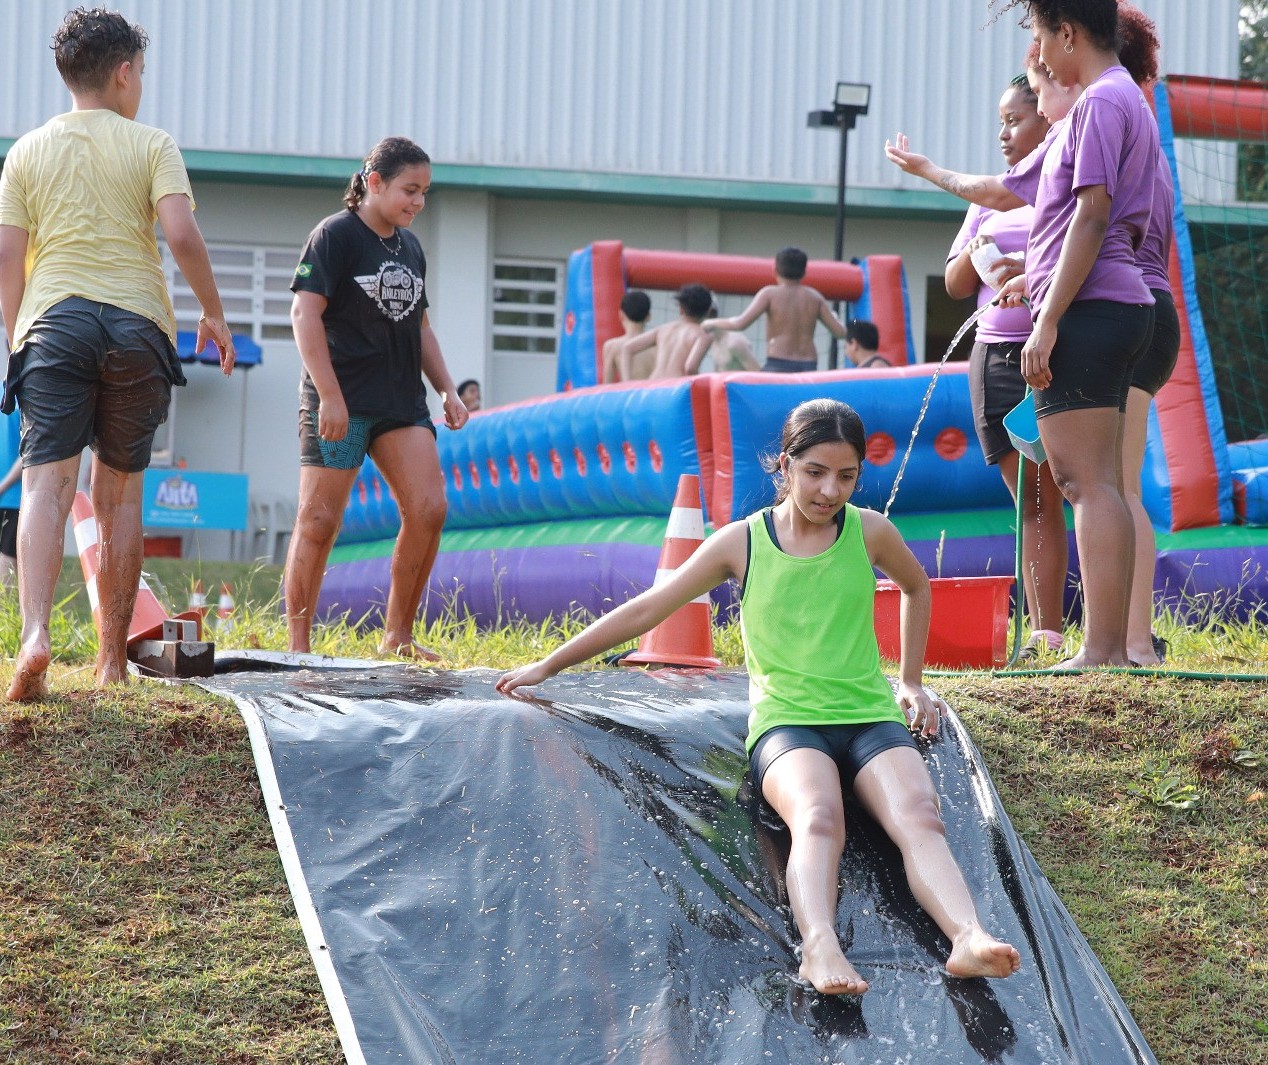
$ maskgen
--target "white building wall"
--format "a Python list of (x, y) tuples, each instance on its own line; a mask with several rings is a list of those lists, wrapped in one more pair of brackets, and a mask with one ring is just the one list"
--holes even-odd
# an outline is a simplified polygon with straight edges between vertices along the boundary
[[(882, 159), (883, 139), (902, 128), (923, 151), (960, 169), (983, 170), (998, 162), (985, 131), (1004, 83), (1018, 70), (1029, 37), (1011, 11), (990, 25), (986, 0), (693, 0), (306, 0), (132, 0), (125, 10), (151, 34), (141, 120), (170, 130), (184, 149), (356, 160), (381, 136), (404, 132), (445, 164), (834, 185), (837, 137), (806, 128), (806, 112), (829, 106), (837, 79), (873, 84), (872, 108), (851, 139), (850, 187), (899, 188), (909, 182)], [(67, 0), (0, 0), (0, 36), (7, 58), (0, 70), (0, 137), (13, 138), (66, 106), (66, 95), (51, 61), (47, 42), (68, 6)], [(1140, 0), (1160, 27), (1167, 71), (1235, 76), (1238, 0)]]

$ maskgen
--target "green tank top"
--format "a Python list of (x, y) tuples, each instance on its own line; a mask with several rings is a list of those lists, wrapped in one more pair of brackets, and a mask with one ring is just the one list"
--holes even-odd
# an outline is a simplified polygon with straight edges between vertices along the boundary
[(774, 727), (788, 725), (868, 724), (888, 720), (907, 724), (882, 671), (874, 627), (875, 576), (863, 540), (860, 514), (855, 506), (847, 504), (843, 529), (831, 547), (816, 556), (801, 558), (786, 554), (772, 540), (762, 511), (749, 517), (750, 550), (740, 612), (751, 708), (746, 746), (750, 750), (763, 733)]

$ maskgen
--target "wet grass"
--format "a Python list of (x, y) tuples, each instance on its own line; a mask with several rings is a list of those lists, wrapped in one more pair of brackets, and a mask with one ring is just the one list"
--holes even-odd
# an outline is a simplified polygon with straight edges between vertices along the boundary
[[(342, 1058), (292, 907), (261, 800), (244, 726), (233, 707), (198, 690), (138, 684), (102, 693), (90, 688), (95, 636), (85, 610), (71, 601), (55, 617), (54, 698), (38, 707), (0, 706), (0, 909), (0, 1061), (28, 1063), (172, 1063), (339, 1062)], [(1268, 694), (1262, 684), (1105, 674), (1009, 679), (969, 673), (935, 679), (938, 690), (958, 709), (984, 754), (1011, 818), (1105, 965), (1161, 1062), (1242, 1065), (1268, 1060), (1268, 921)], [(417, 634), (453, 667), (506, 667), (538, 657), (578, 627), (523, 624), (485, 633), (468, 620), (450, 617)], [(1164, 617), (1174, 668), (1191, 672), (1265, 672), (1268, 636), (1263, 626), (1210, 621), (1191, 628)], [(224, 646), (285, 647), (273, 567), (244, 583), (234, 627), (220, 637)], [(377, 637), (346, 621), (317, 629), (316, 650), (356, 657), (373, 656)], [(0, 683), (8, 684), (16, 645), (17, 613), (11, 596), (0, 599)], [(717, 632), (717, 652), (730, 665), (741, 658), (738, 631), (726, 626)], [(162, 580), (179, 605), (180, 572)]]

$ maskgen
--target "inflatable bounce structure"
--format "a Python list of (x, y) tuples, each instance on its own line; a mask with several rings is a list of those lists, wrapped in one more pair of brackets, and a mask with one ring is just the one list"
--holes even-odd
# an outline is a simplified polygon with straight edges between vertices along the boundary
[[(888, 255), (858, 263), (811, 262), (806, 281), (877, 322), (889, 368), (783, 375), (760, 373), (710, 374), (679, 380), (595, 385), (603, 341), (620, 333), (615, 311), (626, 286), (667, 289), (696, 280), (724, 293), (752, 293), (772, 279), (767, 259), (632, 249), (604, 240), (574, 253), (570, 261), (556, 394), (478, 413), (460, 433), (440, 429), (439, 445), (450, 510), (426, 605), (430, 618), (452, 606), (489, 624), (516, 617), (537, 620), (579, 611), (597, 613), (650, 585), (680, 473), (700, 474), (704, 511), (715, 528), (772, 501), (772, 488), (762, 458), (777, 451), (781, 421), (796, 403), (822, 395), (858, 409), (869, 434), (865, 468), (855, 503), (881, 509), (898, 486), (890, 512), (931, 576), (1009, 575), (1014, 570), (1014, 514), (998, 472), (985, 466), (973, 430), (966, 364), (948, 363), (928, 395), (937, 364), (914, 364), (902, 263)], [(1228, 443), (1198, 293), (1183, 197), (1178, 194), (1171, 271), (1184, 334), (1178, 367), (1152, 412), (1144, 475), (1144, 502), (1160, 535), (1155, 593), (1174, 607), (1246, 615), (1268, 606), (1268, 439)], [(322, 613), (374, 617), (385, 600), (391, 547), (400, 522), (386, 485), (368, 460), (357, 480), (322, 593)], [(1155, 104), (1178, 191), (1174, 135), (1224, 137), (1228, 123), (1267, 125), (1264, 87), (1227, 83), (1173, 77), (1158, 87)], [(898, 474), (914, 427), (928, 404), (900, 483)]]

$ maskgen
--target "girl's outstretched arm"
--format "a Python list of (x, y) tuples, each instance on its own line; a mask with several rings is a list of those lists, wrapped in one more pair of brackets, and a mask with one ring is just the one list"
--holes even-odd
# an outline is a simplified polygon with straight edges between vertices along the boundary
[(509, 671), (497, 681), (496, 689), (510, 696), (520, 688), (536, 685), (564, 669), (597, 656), (610, 648), (649, 631), (679, 607), (705, 594), (730, 577), (741, 577), (747, 554), (747, 521), (737, 521), (716, 532), (666, 581), (647, 590), (601, 617), (544, 659)]
[(912, 729), (930, 737), (936, 733), (941, 714), (947, 708), (942, 700), (930, 695), (923, 687), (923, 664), (928, 634), (931, 606), (931, 588), (928, 576), (891, 521), (877, 512), (860, 509), (864, 538), (871, 562), (899, 587), (901, 593), (900, 624), (901, 647), (898, 700), (908, 716)]
[(1006, 211), (1022, 206), (1024, 201), (1004, 185), (1001, 177), (994, 175), (970, 175), (952, 171), (938, 166), (926, 157), (910, 151), (907, 136), (899, 133), (893, 143), (886, 141), (885, 152), (887, 158), (906, 173), (919, 177), (968, 202), (999, 211)]

